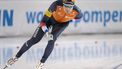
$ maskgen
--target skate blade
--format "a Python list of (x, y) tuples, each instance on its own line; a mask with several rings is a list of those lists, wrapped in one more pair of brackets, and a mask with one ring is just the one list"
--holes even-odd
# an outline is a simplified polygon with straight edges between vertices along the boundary
[(7, 64), (3, 69), (4, 69), (8, 68)]

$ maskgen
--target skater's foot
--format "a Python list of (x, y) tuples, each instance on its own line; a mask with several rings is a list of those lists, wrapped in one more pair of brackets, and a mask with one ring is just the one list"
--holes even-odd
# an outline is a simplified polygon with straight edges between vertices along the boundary
[(18, 59), (19, 58), (14, 57), (10, 58), (7, 62), (7, 63), (3, 69), (5, 69), (14, 64)]
[(39, 62), (39, 63), (36, 67), (36, 69), (44, 69), (44, 63)]
[(7, 66), (10, 66), (14, 64), (18, 59), (17, 57), (14, 57), (10, 58), (7, 62)]

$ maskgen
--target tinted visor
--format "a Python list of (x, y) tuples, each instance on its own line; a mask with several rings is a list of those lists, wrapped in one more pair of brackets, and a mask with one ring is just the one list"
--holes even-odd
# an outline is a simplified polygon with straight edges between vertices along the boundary
[(63, 3), (63, 6), (67, 8), (73, 8), (74, 4)]

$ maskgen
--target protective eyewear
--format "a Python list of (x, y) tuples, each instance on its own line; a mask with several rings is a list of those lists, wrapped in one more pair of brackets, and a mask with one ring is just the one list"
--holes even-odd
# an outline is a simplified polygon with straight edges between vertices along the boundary
[(63, 6), (67, 8), (73, 8), (74, 5), (68, 4), (63, 3)]

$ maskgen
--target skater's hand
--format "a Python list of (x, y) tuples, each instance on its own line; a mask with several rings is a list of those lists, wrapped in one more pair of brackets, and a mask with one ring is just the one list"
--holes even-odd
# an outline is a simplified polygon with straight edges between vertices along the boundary
[(43, 26), (42, 29), (46, 34), (46, 35), (48, 39), (49, 40), (53, 40), (53, 36), (46, 26)]
[(49, 31), (47, 27), (45, 26), (40, 27), (42, 28), (43, 32), (47, 33)]
[(52, 26), (50, 26), (48, 32), (46, 32), (46, 36), (48, 37), (48, 40), (53, 40), (53, 34), (51, 34), (52, 30)]
[(41, 22), (40, 25), (40, 26), (44, 33), (48, 32), (48, 29), (45, 22)]

